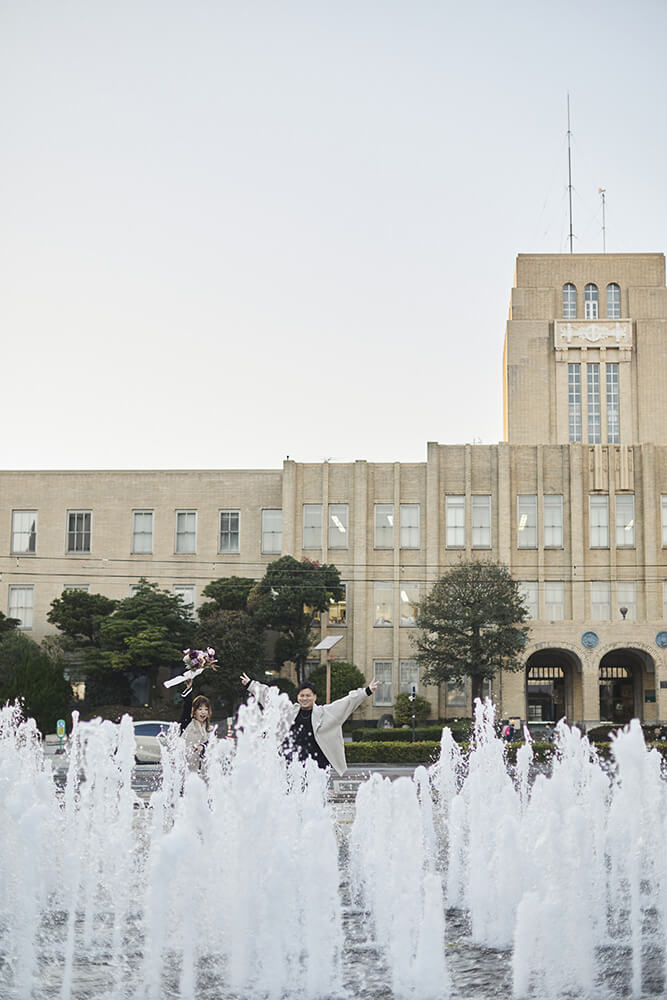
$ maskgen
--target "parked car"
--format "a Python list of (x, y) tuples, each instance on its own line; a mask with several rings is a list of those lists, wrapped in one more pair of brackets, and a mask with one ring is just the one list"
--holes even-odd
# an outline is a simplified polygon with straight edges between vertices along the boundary
[(163, 721), (149, 721), (134, 722), (134, 730), (136, 747), (135, 754), (137, 763), (155, 763), (160, 761), (160, 742), (159, 737), (167, 732), (171, 723)]

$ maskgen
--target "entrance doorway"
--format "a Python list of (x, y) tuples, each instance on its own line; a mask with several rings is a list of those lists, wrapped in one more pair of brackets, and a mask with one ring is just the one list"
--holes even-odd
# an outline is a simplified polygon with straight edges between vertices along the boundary
[(599, 672), (600, 719), (609, 722), (620, 725), (626, 725), (635, 715), (635, 706), (633, 671), (626, 666), (616, 665), (601, 665)]
[(555, 723), (566, 715), (566, 685), (563, 667), (556, 665), (537, 665), (528, 667), (527, 676), (527, 717), (528, 723), (543, 722)]

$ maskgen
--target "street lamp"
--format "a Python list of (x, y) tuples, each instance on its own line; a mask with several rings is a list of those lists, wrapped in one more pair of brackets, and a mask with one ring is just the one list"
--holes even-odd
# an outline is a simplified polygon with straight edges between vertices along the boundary
[(624, 621), (628, 612), (628, 608), (624, 606), (623, 606), (619, 608), (619, 610), (622, 616), (622, 618)]
[(332, 648), (344, 637), (341, 635), (326, 636), (319, 644), (314, 647), (315, 650), (327, 650), (326, 669), (326, 704), (330, 704), (331, 684), (331, 668)]

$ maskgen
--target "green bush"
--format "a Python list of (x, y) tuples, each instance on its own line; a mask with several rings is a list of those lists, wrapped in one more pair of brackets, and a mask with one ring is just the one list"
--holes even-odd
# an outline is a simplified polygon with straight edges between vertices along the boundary
[[(331, 692), (330, 696), (332, 702), (348, 695), (349, 692), (365, 686), (366, 682), (364, 675), (354, 664), (344, 661), (333, 660), (331, 664)], [(316, 685), (319, 704), (324, 704), (326, 697), (326, 665), (320, 665), (312, 671), (307, 680)]]
[(346, 755), (348, 764), (390, 763), (395, 764), (423, 764), (428, 765), (434, 762), (439, 756), (440, 746), (439, 742), (431, 741), (423, 741), (411, 743), (373, 741), (375, 742), (354, 742), (346, 745)]
[(418, 722), (429, 718), (431, 711), (431, 706), (427, 699), (419, 695), (415, 696), (414, 701), (410, 701), (410, 696), (407, 692), (403, 692), (395, 698), (393, 709), (394, 720), (397, 725), (411, 724), (413, 711), (414, 708), (415, 717)]
[(72, 688), (64, 676), (62, 662), (53, 661), (32, 641), (25, 639), (25, 646), (22, 661), (12, 663), (3, 669), (0, 679), (0, 705), (18, 699), (22, 702), (25, 718), (34, 718), (39, 730), (44, 735), (55, 731), (57, 719), (66, 718), (72, 706), (73, 700)]
[[(395, 728), (393, 729), (359, 729), (352, 732), (352, 738), (354, 742), (412, 742), (412, 728)], [(435, 741), (440, 742), (443, 727), (435, 726), (428, 727), (415, 727), (415, 741)]]

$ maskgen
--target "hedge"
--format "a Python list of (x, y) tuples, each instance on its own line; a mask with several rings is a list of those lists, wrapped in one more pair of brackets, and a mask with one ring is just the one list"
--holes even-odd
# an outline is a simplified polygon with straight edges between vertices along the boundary
[[(348, 764), (432, 764), (438, 759), (440, 750), (440, 741), (397, 742), (378, 741), (346, 743), (346, 755)], [(542, 741), (533, 741), (533, 762), (542, 763), (550, 760), (555, 750), (554, 743)], [(515, 765), (518, 750), (524, 745), (521, 741), (506, 744), (508, 762)], [(611, 744), (606, 742), (593, 744), (601, 759), (606, 760), (611, 757)], [(655, 748), (667, 761), (667, 741), (647, 744), (647, 749)], [(469, 751), (470, 745), (466, 743), (460, 747), (465, 754)]]
[[(435, 741), (440, 742), (443, 728), (449, 728), (454, 739), (458, 742), (463, 742), (469, 739), (473, 726), (472, 720), (466, 719), (459, 720), (457, 719), (415, 728), (415, 741)], [(354, 741), (367, 742), (412, 742), (412, 729), (403, 727), (390, 729), (362, 728), (353, 730), (351, 734)]]

